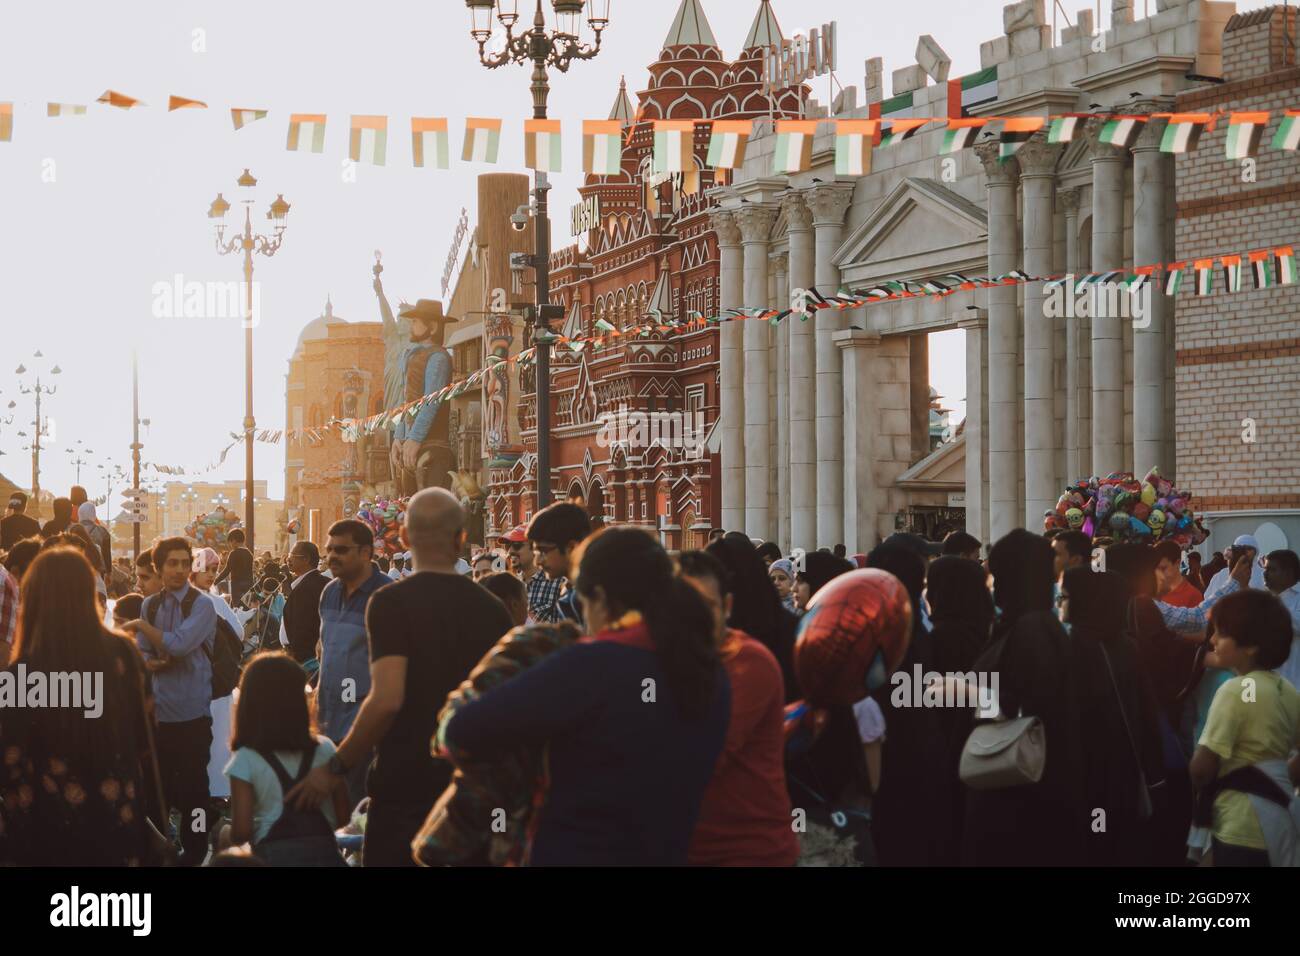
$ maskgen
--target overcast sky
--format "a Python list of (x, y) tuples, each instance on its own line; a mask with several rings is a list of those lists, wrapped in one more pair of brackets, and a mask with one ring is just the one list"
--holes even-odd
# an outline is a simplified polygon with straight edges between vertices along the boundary
[[(206, 211), (219, 190), (239, 211), (236, 179), (245, 166), (258, 178), (255, 226), (278, 192), (293, 205), (284, 246), (274, 258), (256, 257), (262, 320), (255, 334), (255, 391), (258, 428), (284, 428), (284, 374), (299, 331), (332, 298), (336, 315), (353, 321), (377, 319), (371, 272), (374, 249), (383, 250), (387, 291), (393, 299), (439, 298), (441, 272), (461, 208), (473, 195), (473, 176), (496, 169), (523, 171), (522, 120), (531, 115), (528, 69), (518, 66), (489, 71), (478, 65), (464, 0), (404, 2), (134, 0), (129, 4), (66, 0), (7, 4), (0, 36), (0, 101), (15, 102), (13, 142), (0, 144), (0, 422), (10, 399), (20, 401), (13, 424), (0, 426), (0, 470), (22, 486), (30, 482), (30, 457), (17, 430), (31, 431), (31, 397), (19, 395), (12, 369), (38, 348), (64, 371), (47, 408), (58, 429), (42, 461), (42, 486), (65, 494), (75, 474), (65, 450), (80, 439), (98, 461), (130, 465), (130, 354), (141, 356), (141, 415), (150, 419), (143, 459), (193, 468), (207, 464), (241, 426), (243, 411), (243, 337), (239, 321), (153, 318), (154, 285), (174, 281), (225, 282), (241, 278), (240, 256), (217, 256)], [(979, 69), (979, 42), (1002, 34), (1002, 0), (776, 0), (773, 8), (786, 35), (834, 19), (840, 26), (840, 82), (861, 87), (864, 59), (882, 55), (886, 72), (912, 63), (918, 35), (930, 32), (953, 59), (953, 76)], [(577, 196), (581, 119), (606, 117), (623, 71), (633, 92), (644, 87), (679, 0), (614, 0), (602, 55), (554, 76), (549, 115), (565, 121), (565, 174), (554, 178), (555, 243), (569, 243), (567, 210)], [(355, 182), (343, 182), (351, 113), (390, 116), (387, 166), (359, 166)], [(411, 167), (410, 115), (450, 117), (452, 165), (447, 171)], [(756, 0), (704, 0), (703, 7), (726, 57), (736, 57), (759, 4)], [(466, 115), (504, 117), (501, 161), (497, 168), (459, 162)], [(329, 122), (323, 155), (285, 150), (290, 112), (327, 113)], [(961, 349), (934, 348), (934, 384), (952, 401), (964, 397)], [(283, 495), (283, 446), (257, 445), (256, 466), (274, 498)], [(128, 112), (93, 103), (109, 87), (149, 104)], [(235, 133), (230, 107), (268, 109), (269, 117)], [(46, 118), (46, 101), (90, 105), (86, 116)], [(169, 94), (204, 100), (210, 109), (165, 112)], [(242, 477), (240, 451), (207, 479)], [(105, 489), (93, 464), (81, 473), (94, 498)]]

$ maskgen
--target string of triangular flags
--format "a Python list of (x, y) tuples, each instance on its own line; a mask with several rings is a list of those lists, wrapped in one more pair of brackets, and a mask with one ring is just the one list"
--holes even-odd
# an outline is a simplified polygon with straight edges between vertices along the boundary
[[(1289, 245), (1232, 254), (1221, 254), (1168, 263), (1082, 274), (1036, 276), (1017, 270), (993, 277), (952, 273), (922, 280), (890, 280), (861, 289), (841, 289), (829, 296), (809, 288), (802, 309), (736, 308), (708, 317), (694, 310), (687, 319), (665, 318), (654, 309), (650, 314), (651, 321), (620, 330), (603, 318), (594, 322), (599, 335), (581, 336), (550, 335), (545, 344), (579, 353), (589, 346), (600, 348), (616, 340), (644, 338), (656, 333), (691, 332), (727, 321), (756, 320), (777, 323), (795, 316), (805, 322), (821, 311), (855, 309), (876, 303), (928, 296), (941, 297), (964, 291), (1042, 282), (1046, 291), (1057, 287), (1080, 296), (1090, 288), (1117, 284), (1133, 295), (1149, 284), (1171, 297), (1183, 291), (1185, 277), (1192, 276), (1191, 287), (1199, 297), (1215, 293), (1215, 272), (1222, 274), (1222, 288), (1229, 293), (1243, 292), (1245, 269), (1249, 267), (1253, 290), (1300, 284), (1300, 274), (1294, 246)], [(495, 369), (513, 364), (528, 365), (535, 363), (536, 345), (507, 358), (491, 355), (487, 365), (437, 391), (362, 419), (332, 419), (320, 426), (257, 431), (253, 440), (263, 443), (321, 443), (337, 428), (346, 443), (395, 425), (405, 416), (413, 419), (426, 405), (456, 398), (479, 385)], [(188, 472), (196, 475), (220, 468), (230, 450), (243, 442), (246, 435), (231, 431), (232, 442), (223, 449), (214, 464)], [(186, 475), (182, 467), (148, 463), (144, 466), (167, 475)]]
[[(1049, 143), (1068, 143), (1078, 134), (1082, 122), (1094, 117), (1104, 120), (1098, 139), (1121, 148), (1131, 147), (1144, 123), (1154, 118), (1168, 121), (1159, 146), (1163, 153), (1185, 153), (1197, 148), (1202, 132), (1213, 129), (1222, 117), (1229, 119), (1224, 156), (1233, 161), (1256, 155), (1272, 116), (1272, 110), (1127, 114), (1113, 112), (1073, 113), (1036, 117), (927, 117), (848, 119), (776, 119), (773, 174), (790, 174), (810, 169), (814, 136), (825, 123), (835, 128), (836, 174), (852, 176), (869, 174), (873, 147), (887, 148), (912, 138), (930, 123), (944, 125), (940, 153), (952, 153), (973, 145), (980, 136), (997, 135), (1002, 159), (1010, 158), (1033, 134), (1046, 129)], [(757, 120), (653, 119), (653, 173), (696, 173), (694, 158), (695, 132), (708, 127), (706, 166), (716, 170), (740, 169)], [(613, 175), (621, 172), (622, 148), (632, 129), (618, 120), (583, 120), (582, 170), (591, 175)], [(446, 117), (409, 117), (413, 166), (448, 169), (450, 164), (450, 120)], [(559, 120), (527, 119), (524, 123), (525, 166), (534, 170), (559, 173), (563, 164), (563, 123)], [(390, 116), (352, 114), (349, 121), (348, 156), (355, 162), (386, 166)], [(465, 121), (461, 158), (465, 162), (498, 164), (504, 119), (469, 116)], [(291, 151), (324, 153), (328, 115), (318, 113), (290, 113), (286, 148)], [(1285, 109), (1271, 142), (1272, 149), (1300, 150), (1300, 110)], [(239, 130), (268, 117), (268, 109), (230, 108), (233, 128)], [(95, 101), (121, 110), (146, 106), (141, 100), (109, 89)], [(14, 103), (0, 101), (0, 143), (13, 140)], [(86, 104), (46, 103), (46, 117), (86, 115)], [(173, 95), (168, 98), (168, 111), (208, 108), (203, 101)]]

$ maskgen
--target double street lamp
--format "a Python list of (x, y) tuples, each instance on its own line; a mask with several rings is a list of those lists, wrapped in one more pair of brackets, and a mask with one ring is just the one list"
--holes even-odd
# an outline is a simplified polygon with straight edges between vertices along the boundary
[[(255, 322), (253, 311), (253, 252), (270, 257), (278, 251), (287, 225), (286, 221), (290, 206), (280, 194), (271, 205), (265, 217), (273, 223), (274, 233), (268, 236), (254, 233), (251, 224), (251, 207), (255, 199), (242, 199), (245, 206), (244, 230), (227, 241), (224, 235), (225, 225), (222, 221), (231, 207), (219, 192), (207, 215), (216, 221), (216, 249), (222, 255), (242, 252), (244, 256), (244, 274), (246, 303), (244, 316), (246, 412), (243, 424), (246, 448), (246, 544), (251, 550), (254, 544), (254, 440), (255, 420), (253, 410), (253, 326)], [(239, 188), (250, 189), (257, 185), (257, 181), (246, 168), (237, 181)]]
[[(40, 465), (41, 437), (46, 436), (53, 437), (53, 432), (49, 426), (48, 419), (41, 417), (41, 400), (44, 395), (54, 395), (58, 386), (46, 386), (42, 384), (39, 369), (36, 373), (35, 384), (31, 387), (20, 384), (20, 391), (24, 394), (35, 395), (35, 418), (34, 422), (35, 434), (30, 446), (32, 453), (32, 517), (40, 518)], [(20, 376), (28, 373), (28, 369), (21, 363), (15, 370), (15, 374)], [(57, 364), (47, 370), (49, 375), (62, 374)], [(43, 365), (43, 355), (38, 349), (32, 357)]]
[[(600, 51), (603, 31), (609, 22), (610, 0), (553, 0), (555, 27), (548, 30), (541, 0), (537, 0), (532, 28), (516, 35), (513, 28), (519, 19), (519, 0), (465, 0), (471, 14), (471, 37), (478, 43), (480, 63), (491, 70), (510, 63), (533, 63), (531, 88), (535, 119), (546, 119), (549, 88), (548, 65), (566, 74), (572, 61), (593, 59)], [(534, 254), (526, 260), (534, 269), (536, 280), (536, 305), (534, 319), (534, 343), (536, 347), (537, 481), (536, 508), (541, 509), (551, 503), (550, 420), (550, 349), (555, 337), (550, 333), (550, 320), (563, 318), (562, 307), (549, 304), (550, 231), (547, 195), (550, 187), (546, 173), (535, 171), (535, 227)], [(505, 40), (500, 53), (488, 53), (487, 44), (492, 36), (494, 19), (505, 28)], [(587, 11), (586, 23), (594, 33), (594, 44), (584, 43), (581, 37), (583, 9)]]

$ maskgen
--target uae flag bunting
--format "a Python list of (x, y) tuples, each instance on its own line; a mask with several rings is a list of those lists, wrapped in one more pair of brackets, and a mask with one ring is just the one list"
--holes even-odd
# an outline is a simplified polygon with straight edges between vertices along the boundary
[(1140, 129), (1139, 123), (1145, 121), (1146, 117), (1142, 116), (1113, 116), (1103, 124), (1099, 137), (1099, 141), (1125, 150), (1132, 146)]
[(954, 274), (941, 275), (940, 280), (949, 283), (949, 288), (954, 286), (958, 289), (963, 290), (973, 290), (979, 287), (976, 280), (963, 274)]
[(1000, 142), (999, 159), (1004, 161), (1014, 156), (1023, 144), (1045, 125), (1045, 119), (1041, 117), (1016, 117), (1004, 119)]
[(947, 117), (952, 118), (968, 116), (971, 108), (997, 99), (998, 69), (996, 65), (979, 72), (948, 81), (948, 98)]
[(10, 142), (12, 138), (13, 120), (13, 104), (9, 102), (4, 102), (0, 104), (0, 142)]
[(1275, 284), (1271, 267), (1272, 254), (1268, 250), (1249, 252), (1248, 259), (1251, 265), (1253, 284), (1254, 289), (1262, 289), (1271, 287)]
[(143, 105), (140, 100), (112, 90), (107, 90), (95, 101), (97, 102), (124, 109), (129, 109), (138, 105)]
[(1275, 248), (1276, 268), (1275, 273), (1278, 285), (1291, 285), (1297, 283), (1297, 265), (1293, 247), (1289, 246)]
[(882, 148), (891, 146), (908, 139), (915, 135), (921, 127), (931, 120), (927, 118), (913, 118), (911, 119), (898, 119), (890, 122), (888, 128), (885, 130), (880, 144)]
[(1269, 112), (1232, 112), (1230, 117), (1226, 143), (1226, 158), (1230, 160), (1238, 160), (1255, 156), (1269, 117)]
[(835, 143), (836, 175), (860, 176), (869, 174), (871, 170), (871, 158), (872, 144), (879, 120), (842, 120), (837, 122)]
[(58, 117), (72, 115), (85, 115), (88, 108), (84, 105), (56, 103), (47, 103), (47, 117)]
[(950, 119), (944, 134), (941, 153), (954, 153), (973, 145), (976, 137), (987, 123), (987, 119), (977, 118), (975, 119)]
[(238, 130), (249, 124), (258, 120), (264, 119), (267, 115), (268, 110), (262, 110), (239, 108), (233, 108), (230, 110), (234, 129)]
[(1221, 256), (1221, 261), (1224, 272), (1225, 289), (1230, 293), (1241, 292), (1242, 270), (1241, 257), (1237, 255)]
[(1177, 262), (1169, 264), (1166, 268), (1164, 288), (1165, 295), (1170, 296), (1176, 295), (1180, 289), (1187, 264), (1186, 262)]
[(592, 175), (616, 175), (621, 171), (622, 149), (622, 123), (618, 120), (583, 120), (583, 172)]
[(1272, 141), (1272, 148), (1294, 151), (1300, 148), (1300, 110), (1286, 110), (1281, 123)]
[(351, 120), (349, 146), (349, 157), (355, 163), (365, 162), (373, 165), (384, 166), (386, 158), (386, 137), (388, 120), (386, 116), (361, 115), (352, 115)]
[(653, 160), (653, 172), (657, 174), (682, 172), (693, 167), (693, 142), (694, 122), (690, 120), (654, 120), (653, 125), (654, 137)]
[(1047, 141), (1053, 144), (1067, 143), (1072, 141), (1078, 130), (1082, 117), (1075, 115), (1058, 116), (1052, 120), (1048, 130)]
[(774, 158), (774, 172), (778, 174), (802, 172), (810, 168), (813, 139), (818, 124), (817, 120), (777, 120), (775, 126), (776, 138)]
[(207, 104), (201, 101), (173, 95), (169, 96), (168, 109), (169, 112), (179, 109), (184, 109), (188, 108), (197, 109), (207, 109)]
[(561, 171), (561, 121), (532, 119), (525, 121), (525, 167), (539, 171), (557, 173)]
[(502, 120), (495, 118), (472, 118), (467, 118), (465, 137), (462, 154), (462, 161), (496, 164), (498, 160)]
[(288, 134), (287, 149), (291, 151), (308, 151), (316, 153), (323, 152), (326, 125), (326, 116), (322, 114), (291, 114)]
[(1196, 149), (1201, 133), (1210, 126), (1213, 117), (1208, 113), (1185, 113), (1183, 114), (1169, 114), (1167, 125), (1163, 133), (1160, 145), (1161, 152), (1178, 154), (1189, 152)]
[(746, 148), (752, 132), (752, 120), (715, 120), (711, 125), (711, 136), (708, 147), (707, 164), (714, 169), (736, 169), (743, 165)]
[(412, 137), (413, 163), (416, 168), (428, 166), (440, 169), (449, 169), (449, 128), (447, 119), (435, 117), (412, 117), (411, 121)]
[(607, 333), (611, 333), (615, 331), (615, 327), (613, 325), (603, 318), (597, 318), (594, 324), (595, 328)]
[(1193, 267), (1195, 274), (1196, 286), (1195, 291), (1198, 296), (1210, 295), (1213, 291), (1213, 266), (1215, 261), (1211, 258), (1194, 260)]

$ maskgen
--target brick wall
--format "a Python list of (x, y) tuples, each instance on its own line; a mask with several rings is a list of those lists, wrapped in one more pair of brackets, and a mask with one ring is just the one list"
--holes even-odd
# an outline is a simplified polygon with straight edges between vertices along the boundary
[[(1300, 508), (1300, 323), (1300, 285), (1255, 291), (1248, 266), (1244, 268), (1242, 293), (1224, 292), (1221, 270), (1216, 270), (1214, 295), (1197, 298), (1186, 282), (1178, 298), (1175, 330), (1177, 471), (1181, 484), (1195, 495), (1199, 511)], [(1178, 260), (1294, 245), (1300, 248), (1300, 155), (1270, 148), (1284, 109), (1300, 107), (1300, 70), (1282, 32), (1285, 21), (1294, 40), (1297, 11), (1273, 7), (1234, 16), (1225, 27), (1222, 50), (1225, 83), (1201, 87), (1178, 96), (1175, 111), (1268, 110), (1273, 114), (1253, 165), (1225, 159), (1226, 117), (1201, 137), (1198, 150), (1176, 158), (1177, 196), (1176, 245)], [(1245, 418), (1254, 420), (1257, 441), (1244, 442)]]

